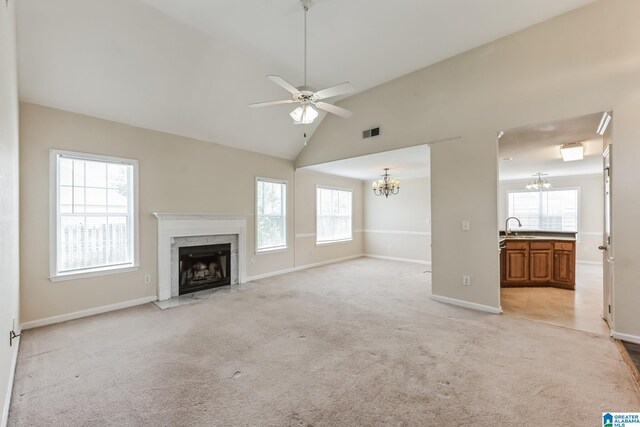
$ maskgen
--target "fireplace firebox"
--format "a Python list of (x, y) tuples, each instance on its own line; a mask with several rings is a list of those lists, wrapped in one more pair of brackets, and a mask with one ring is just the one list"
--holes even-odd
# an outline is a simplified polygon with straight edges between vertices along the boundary
[(190, 246), (179, 248), (179, 295), (186, 294), (231, 284), (231, 244), (214, 244), (212, 245)]

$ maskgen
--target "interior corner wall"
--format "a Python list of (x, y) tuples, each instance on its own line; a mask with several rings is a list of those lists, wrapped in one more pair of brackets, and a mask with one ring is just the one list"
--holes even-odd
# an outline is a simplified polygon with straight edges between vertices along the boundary
[[(26, 322), (157, 296), (157, 221), (152, 212), (184, 213), (245, 214), (247, 219), (247, 277), (291, 269), (294, 265), (293, 220), (288, 221), (288, 249), (282, 252), (255, 255), (255, 176), (286, 180), (288, 185), (287, 215), (292, 219), (295, 200), (293, 162), (286, 160), (174, 135), (139, 128), (23, 102), (20, 107), (21, 249), (21, 321)], [(137, 159), (139, 163), (139, 227), (140, 267), (138, 271), (51, 283), (49, 279), (49, 158), (51, 148)], [(151, 274), (151, 284), (144, 284), (144, 274)]]
[[(600, 111), (613, 111), (613, 174), (612, 182), (615, 271), (613, 314), (616, 331), (640, 338), (640, 313), (637, 309), (637, 279), (640, 275), (640, 265), (637, 261), (637, 243), (640, 239), (640, 230), (636, 223), (640, 213), (640, 199), (637, 194), (640, 129), (637, 118), (640, 114), (640, 30), (637, 19), (640, 14), (640, 2), (633, 0), (598, 0), (588, 5), (345, 99), (338, 104), (356, 113), (351, 120), (325, 118), (295, 163), (299, 167), (427, 143), (431, 145), (433, 294), (498, 308), (500, 304), (497, 210), (498, 178), (498, 147), (496, 134), (499, 130), (579, 116)], [(375, 143), (363, 143), (359, 136), (373, 122), (385, 129)], [(471, 286), (462, 286), (462, 274), (472, 275)], [(462, 220), (470, 220), (471, 231), (461, 231)]]
[(409, 179), (402, 179), (399, 193), (388, 198), (374, 195), (369, 181), (363, 182), (364, 202), (364, 247), (365, 254), (393, 259), (431, 263), (431, 206), (430, 181), (428, 177)]
[[(363, 242), (363, 204), (362, 181), (309, 171), (298, 170), (295, 174), (296, 189), (295, 216), (295, 267), (301, 267), (319, 264), (338, 259), (345, 259), (362, 256), (364, 247)], [(316, 245), (316, 189), (318, 185), (352, 190), (352, 223), (353, 237), (351, 241), (332, 244)]]
[[(577, 262), (602, 263), (603, 258), (602, 253), (597, 247), (602, 245), (603, 227), (604, 197), (604, 187), (602, 174), (556, 177), (547, 178), (554, 189), (571, 188), (579, 188), (580, 192), (579, 199), (578, 239), (576, 243), (576, 258)], [(530, 180), (511, 180), (509, 181), (500, 181), (498, 201), (498, 227), (503, 231), (507, 213), (507, 191), (512, 190), (523, 190), (525, 186)], [(510, 225), (517, 231), (517, 224), (511, 223)]]
[(0, 339), (0, 412), (0, 426), (6, 425), (11, 396), (12, 382), (19, 340), (14, 340), (13, 347), (9, 345), (8, 335), (11, 330), (18, 332), (19, 318), (19, 176), (18, 99), (16, 63), (16, 36), (15, 1), (10, 0), (5, 7), (4, 1), (0, 6), (0, 188), (0, 335), (4, 338)]

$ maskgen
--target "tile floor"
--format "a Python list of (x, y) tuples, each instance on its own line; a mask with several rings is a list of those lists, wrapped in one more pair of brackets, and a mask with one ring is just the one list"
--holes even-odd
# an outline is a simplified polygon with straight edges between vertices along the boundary
[(588, 332), (600, 335), (609, 335), (609, 327), (601, 317), (603, 304), (603, 297), (602, 266), (577, 264), (576, 269), (576, 291), (554, 288), (501, 288), (501, 303), (504, 314), (516, 316)]
[(241, 292), (255, 287), (254, 282), (249, 282), (242, 284), (234, 284), (196, 292), (175, 297), (168, 300), (158, 301), (152, 302), (161, 309), (166, 309), (188, 304), (195, 303), (207, 299), (209, 299), (232, 293)]

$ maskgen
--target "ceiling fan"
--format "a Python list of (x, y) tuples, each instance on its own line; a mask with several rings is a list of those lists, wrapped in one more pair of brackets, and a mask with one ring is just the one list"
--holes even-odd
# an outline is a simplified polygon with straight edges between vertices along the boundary
[(250, 104), (252, 108), (262, 107), (282, 104), (299, 103), (298, 107), (289, 114), (296, 124), (311, 124), (319, 114), (313, 107), (346, 118), (352, 117), (353, 113), (345, 109), (323, 101), (322, 100), (351, 92), (355, 89), (351, 83), (346, 82), (318, 91), (312, 87), (307, 86), (307, 13), (313, 0), (302, 0), (301, 2), (304, 12), (304, 85), (296, 87), (281, 77), (276, 75), (271, 75), (267, 76), (268, 79), (285, 89), (292, 95), (291, 99), (262, 102)]

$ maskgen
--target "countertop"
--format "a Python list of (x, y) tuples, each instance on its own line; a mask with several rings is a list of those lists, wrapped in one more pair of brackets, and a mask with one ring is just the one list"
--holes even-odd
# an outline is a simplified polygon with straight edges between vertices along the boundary
[(499, 231), (499, 252), (504, 246), (504, 242), (509, 241), (561, 241), (576, 242), (576, 232), (555, 232), (535, 230), (520, 230), (516, 231), (511, 231), (507, 237), (504, 231)]
[(535, 230), (525, 230), (518, 229), (510, 231), (508, 237), (504, 231), (499, 231), (499, 235), (500, 241), (507, 240), (549, 240), (572, 241), (576, 241), (576, 232), (559, 232)]

